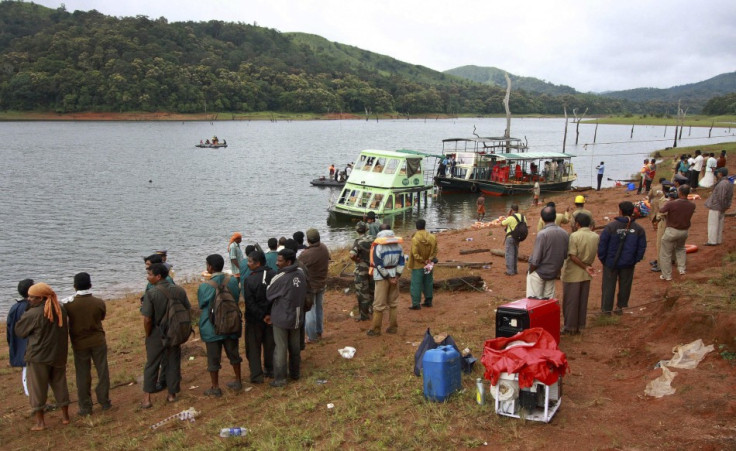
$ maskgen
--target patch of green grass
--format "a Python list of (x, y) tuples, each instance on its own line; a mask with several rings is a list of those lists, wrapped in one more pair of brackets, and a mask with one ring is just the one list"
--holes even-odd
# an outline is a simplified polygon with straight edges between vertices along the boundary
[(592, 322), (592, 327), (601, 327), (615, 325), (619, 324), (621, 317), (616, 315), (608, 315), (600, 314), (595, 316)]

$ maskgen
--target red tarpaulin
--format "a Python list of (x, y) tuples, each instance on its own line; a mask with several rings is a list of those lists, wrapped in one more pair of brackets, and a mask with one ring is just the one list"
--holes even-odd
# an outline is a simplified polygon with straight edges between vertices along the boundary
[[(502, 337), (486, 340), (481, 360), (486, 369), (484, 377), (491, 381), (491, 385), (496, 385), (501, 373), (505, 372), (510, 374), (519, 373), (519, 388), (527, 388), (532, 386), (535, 379), (547, 385), (552, 384), (568, 371), (568, 366), (565, 354), (559, 350), (556, 342), (550, 333), (542, 328), (529, 328), (511, 337)], [(513, 342), (522, 342), (522, 345), (506, 347)]]

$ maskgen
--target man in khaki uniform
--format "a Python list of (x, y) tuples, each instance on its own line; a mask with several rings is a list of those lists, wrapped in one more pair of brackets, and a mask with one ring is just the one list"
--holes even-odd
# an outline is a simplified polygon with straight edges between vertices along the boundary
[(416, 231), (412, 238), (411, 245), (411, 251), (408, 265), (411, 272), (411, 280), (410, 291), (412, 302), (411, 310), (419, 310), (423, 293), (425, 301), (423, 305), (426, 307), (432, 307), (433, 293), (433, 272), (432, 267), (437, 255), (437, 244), (436, 237), (425, 230), (426, 226), (426, 222), (423, 218), (416, 221)]
[(585, 214), (580, 214), (575, 217), (574, 232), (569, 236), (568, 256), (563, 265), (561, 277), (563, 284), (563, 298), (564, 334), (577, 334), (586, 324), (587, 306), (591, 281), (593, 273), (592, 265), (596, 258), (599, 241), (599, 236), (590, 229), (591, 218)]

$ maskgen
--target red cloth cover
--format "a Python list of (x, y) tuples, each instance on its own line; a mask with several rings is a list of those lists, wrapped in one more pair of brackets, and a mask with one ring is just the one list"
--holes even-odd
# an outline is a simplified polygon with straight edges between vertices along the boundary
[[(524, 330), (511, 337), (501, 337), (487, 340), (484, 345), (481, 361), (486, 369), (484, 377), (491, 381), (491, 385), (496, 385), (502, 371), (510, 374), (519, 373), (519, 388), (527, 388), (532, 386), (535, 379), (547, 385), (552, 384), (568, 371), (568, 366), (565, 354), (559, 350), (556, 342), (552, 335), (542, 328), (537, 327)], [(535, 344), (532, 346), (516, 346), (506, 349), (507, 344), (516, 341), (522, 341)]]

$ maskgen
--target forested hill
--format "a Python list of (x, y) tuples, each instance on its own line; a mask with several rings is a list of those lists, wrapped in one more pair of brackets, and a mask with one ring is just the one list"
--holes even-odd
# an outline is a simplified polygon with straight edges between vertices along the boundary
[[(480, 83), (488, 84), (504, 88), (506, 87), (506, 82), (503, 70), (493, 67), (482, 67), (471, 65), (458, 67), (443, 72)], [(552, 95), (577, 94), (577, 92), (574, 88), (563, 85), (557, 85), (532, 77), (519, 76), (509, 73), (509, 77), (512, 83), (512, 86), (518, 89), (536, 93), (540, 93)]]
[[(328, 113), (332, 112), (424, 114), (484, 114), (503, 113), (504, 89), (463, 79), (307, 34), (285, 33), (253, 25), (218, 21), (169, 23), (165, 18), (151, 19), (144, 16), (117, 18), (104, 15), (94, 10), (68, 12), (64, 8), (50, 9), (31, 3), (3, 0), (0, 4), (0, 109), (24, 111), (36, 110), (64, 112), (91, 111), (166, 111), (187, 113), (275, 111)], [(590, 113), (658, 112), (647, 105), (587, 94), (549, 95), (514, 89), (510, 104), (513, 114), (561, 114), (565, 105), (568, 111), (588, 108)]]
[(701, 110), (708, 100), (714, 97), (736, 92), (736, 72), (722, 74), (701, 82), (672, 87), (667, 89), (643, 88), (602, 93), (603, 96), (635, 102), (651, 102), (656, 101), (676, 104), (678, 100), (682, 101), (683, 108), (689, 107), (697, 111)]

